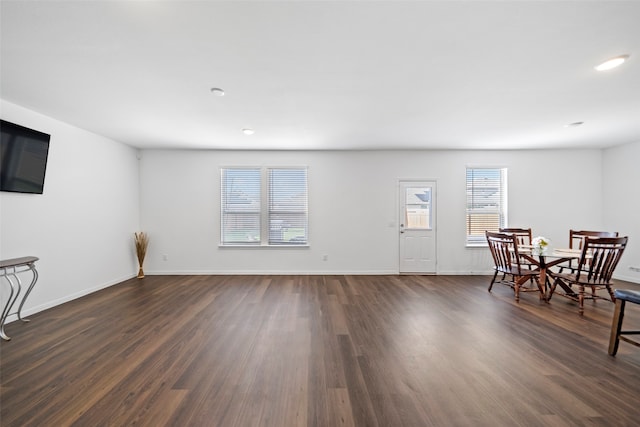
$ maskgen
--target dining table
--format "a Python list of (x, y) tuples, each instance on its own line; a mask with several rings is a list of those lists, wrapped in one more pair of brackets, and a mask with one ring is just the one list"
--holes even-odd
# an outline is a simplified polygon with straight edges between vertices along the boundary
[[(569, 262), (574, 259), (580, 259), (582, 252), (580, 249), (561, 248), (546, 247), (542, 249), (529, 245), (518, 245), (518, 251), (519, 255), (533, 265), (539, 267), (539, 283), (545, 291), (545, 300), (549, 300), (548, 290), (550, 289), (550, 285), (547, 272), (551, 267), (560, 266), (561, 264)], [(575, 293), (571, 288), (560, 282), (560, 286), (568, 293)]]

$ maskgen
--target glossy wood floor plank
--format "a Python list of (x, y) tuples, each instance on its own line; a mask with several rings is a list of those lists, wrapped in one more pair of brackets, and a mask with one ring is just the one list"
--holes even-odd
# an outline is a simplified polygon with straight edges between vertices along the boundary
[[(517, 304), (509, 287), (495, 287), (491, 293), (486, 290), (489, 276), (149, 276), (142, 280), (134, 279), (32, 316), (31, 323), (14, 322), (5, 327), (12, 340), (0, 343), (0, 425), (5, 426), (307, 426), (525, 426), (637, 425), (640, 415), (640, 350), (623, 342), (615, 359), (606, 354), (614, 305), (605, 301), (587, 302), (584, 317), (578, 315), (576, 303), (558, 297), (547, 305), (532, 294), (525, 294)], [(640, 327), (640, 307), (629, 304), (624, 325)], [(620, 283), (621, 287), (639, 289), (640, 285)]]

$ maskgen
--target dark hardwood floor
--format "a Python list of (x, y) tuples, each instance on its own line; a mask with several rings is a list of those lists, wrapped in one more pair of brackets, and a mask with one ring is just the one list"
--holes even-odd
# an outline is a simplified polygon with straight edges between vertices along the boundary
[[(149, 276), (142, 280), (134, 279), (32, 316), (30, 323), (13, 322), (5, 328), (12, 341), (0, 343), (0, 425), (5, 426), (329, 426), (636, 426), (640, 421), (640, 349), (622, 341), (617, 357), (606, 354), (614, 304), (605, 301), (587, 302), (582, 319), (575, 303), (557, 296), (547, 305), (534, 294), (523, 294), (517, 305), (509, 288), (497, 285), (487, 293), (488, 276)], [(624, 324), (640, 329), (640, 307), (629, 304)], [(621, 287), (640, 289), (640, 285), (620, 283)]]

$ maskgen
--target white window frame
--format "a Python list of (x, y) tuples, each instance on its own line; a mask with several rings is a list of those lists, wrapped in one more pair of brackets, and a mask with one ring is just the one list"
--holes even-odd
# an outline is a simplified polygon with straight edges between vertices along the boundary
[[(465, 177), (466, 188), (465, 217), (465, 232), (466, 246), (469, 247), (487, 246), (486, 238), (484, 234), (484, 230), (481, 232), (471, 233), (473, 228), (471, 217), (476, 215), (491, 216), (497, 216), (497, 223), (492, 227), (487, 228), (488, 231), (499, 231), (499, 228), (507, 227), (508, 221), (508, 203), (507, 199), (508, 189), (508, 171), (506, 167), (485, 166), (467, 166)], [(498, 185), (498, 194), (488, 196), (482, 192), (487, 190), (483, 185), (483, 181), (490, 178), (481, 178), (483, 174), (496, 173), (500, 175), (492, 181), (487, 181), (491, 189)], [(481, 176), (474, 179), (473, 174), (470, 178), (470, 174), (475, 172)]]
[[(283, 167), (273, 166), (261, 166), (257, 167), (245, 166), (226, 166), (220, 168), (220, 247), (309, 247), (308, 208), (308, 166), (287, 166)], [(259, 240), (249, 241), (224, 242), (225, 233), (224, 228), (225, 220), (225, 172), (229, 170), (260, 170), (260, 184), (259, 218), (260, 225)], [(287, 208), (289, 210), (273, 210), (270, 198), (271, 192), (271, 172), (275, 170), (291, 170), (304, 171), (305, 183), (302, 205), (296, 204)], [(276, 240), (272, 241), (271, 226), (271, 217), (288, 212), (295, 216), (303, 216), (302, 221), (304, 229), (304, 239), (298, 243), (284, 242)], [(226, 211), (231, 213), (234, 211)]]

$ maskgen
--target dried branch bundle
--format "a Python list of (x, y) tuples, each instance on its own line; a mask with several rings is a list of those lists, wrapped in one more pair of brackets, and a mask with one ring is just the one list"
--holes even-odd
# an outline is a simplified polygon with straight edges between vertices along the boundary
[(144, 232), (135, 232), (135, 242), (136, 252), (138, 260), (139, 266), (138, 278), (144, 277), (143, 269), (142, 268), (148, 245), (148, 235)]

